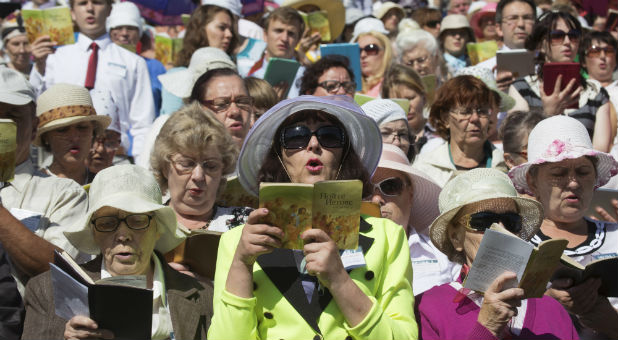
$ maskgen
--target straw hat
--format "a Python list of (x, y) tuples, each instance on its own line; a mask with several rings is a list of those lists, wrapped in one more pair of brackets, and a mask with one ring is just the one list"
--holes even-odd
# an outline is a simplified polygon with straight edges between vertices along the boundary
[(382, 146), (380, 130), (372, 118), (368, 116), (348, 96), (330, 96), (322, 97), (304, 95), (282, 101), (263, 114), (252, 127), (244, 141), (237, 164), (237, 171), (240, 182), (246, 191), (258, 197), (259, 186), (257, 175), (276, 137), (275, 134), (282, 122), (288, 117), (297, 112), (305, 110), (318, 110), (329, 114), (337, 118), (344, 127), (351, 145), (369, 174), (372, 175), (375, 170), (379, 160)]
[(240, 17), (242, 16), (242, 5), (240, 1), (241, 0), (201, 0), (201, 4), (204, 5), (214, 5), (228, 10), (234, 15)]
[(511, 110), (515, 105), (515, 99), (510, 96), (502, 91), (498, 89), (492, 70), (475, 65), (463, 68), (456, 72), (456, 76), (467, 75), (473, 76), (479, 79), (485, 83), (485, 85), (500, 96), (500, 101), (499, 108), (500, 112), (505, 112)]
[(411, 166), (406, 156), (400, 148), (394, 145), (383, 143), (381, 157), (377, 168), (393, 169), (406, 174), (411, 179), (413, 190), (413, 197), (409, 225), (420, 231), (426, 229), (439, 214), (438, 205), (438, 200), (441, 189), (440, 186), (424, 174)]
[(445, 16), (442, 20), (440, 30), (439, 39), (443, 35), (444, 31), (448, 30), (465, 28), (468, 30), (471, 37), (474, 37), (474, 34), (466, 17), (466, 16), (459, 14), (452, 14)]
[(220, 49), (212, 47), (204, 47), (196, 50), (192, 55), (188, 68), (171, 73), (166, 73), (158, 76), (158, 78), (165, 89), (174, 95), (181, 98), (186, 98), (190, 96), (194, 85), (198, 78), (205, 73), (210, 70), (222, 68), (227, 68), (236, 70), (236, 66), (232, 60), (225, 52)]
[(19, 72), (7, 67), (0, 67), (0, 102), (18, 106), (25, 105), (36, 100), (35, 90), (26, 78)]
[(130, 26), (138, 28), (140, 38), (143, 32), (142, 18), (138, 7), (134, 3), (130, 2), (122, 2), (113, 4), (112, 9), (110, 14), (106, 20), (106, 28), (108, 32), (117, 27), (122, 26)]
[(299, 9), (306, 5), (312, 5), (316, 6), (326, 13), (329, 23), (330, 32), (332, 40), (336, 39), (343, 31), (345, 24), (345, 9), (341, 0), (284, 0), (280, 7), (288, 6), (298, 10)]
[(374, 31), (387, 35), (390, 33), (385, 29), (383, 22), (380, 20), (372, 17), (368, 17), (360, 20), (356, 23), (354, 27), (353, 36), (350, 42), (356, 42), (358, 36), (362, 34)]
[(596, 169), (597, 177), (595, 185), (595, 189), (607, 183), (609, 179), (618, 173), (618, 162), (609, 154), (594, 150), (588, 133), (584, 125), (577, 120), (571, 117), (559, 115), (545, 119), (538, 123), (531, 131), (528, 138), (528, 162), (515, 167), (508, 174), (511, 178), (515, 186), (520, 193), (532, 194), (526, 180), (526, 175), (532, 165), (558, 162), (568, 159), (574, 159), (585, 156), (591, 156), (597, 159)]
[(400, 12), (402, 18), (405, 17), (405, 12), (402, 6), (393, 2), (389, 1), (387, 1), (373, 11), (373, 16), (379, 19), (381, 19), (387, 14), (389, 10), (394, 9), (395, 9), (399, 12)]
[(485, 4), (482, 8), (476, 11), (472, 16), (470, 22), (472, 28), (476, 36), (483, 39), (482, 27), (480, 25), (481, 20), (485, 17), (495, 18), (497, 3), (493, 2), (488, 2), (490, 3)]
[(155, 218), (160, 236), (154, 248), (164, 254), (173, 249), (182, 242), (185, 236), (177, 227), (176, 215), (170, 207), (162, 204), (162, 196), (158, 185), (151, 172), (139, 166), (127, 164), (111, 166), (100, 171), (95, 177), (90, 186), (89, 195), (89, 206), (88, 211), (80, 226), (72, 230), (63, 232), (68, 240), (81, 251), (93, 255), (99, 254), (101, 250), (94, 240), (91, 218), (96, 211), (105, 206), (119, 209), (131, 213), (138, 213), (155, 212)]
[(405, 120), (407, 126), (407, 114), (400, 105), (389, 99), (374, 99), (362, 105), (361, 107), (366, 114), (372, 118), (376, 122), (379, 127), (386, 123), (398, 120)]
[(509, 198), (515, 202), (522, 220), (522, 229), (517, 236), (526, 241), (532, 238), (538, 231), (543, 219), (543, 210), (541, 204), (535, 200), (519, 197), (508, 176), (500, 171), (492, 168), (478, 168), (463, 173), (446, 183), (439, 196), (439, 209), (441, 213), (431, 225), (429, 233), (431, 240), (438, 249), (449, 257), (455, 251), (447, 235), (447, 230), (451, 221), (462, 208), (469, 204), (488, 201), (498, 198)]
[(37, 117), (39, 120), (37, 134), (33, 144), (37, 146), (43, 146), (41, 136), (49, 131), (87, 121), (93, 121), (96, 125), (95, 129), (97, 133), (102, 133), (109, 125), (111, 121), (110, 117), (103, 115), (97, 115), (93, 105), (91, 97), (87, 89), (82, 86), (60, 83), (54, 85), (41, 94), (37, 100)]

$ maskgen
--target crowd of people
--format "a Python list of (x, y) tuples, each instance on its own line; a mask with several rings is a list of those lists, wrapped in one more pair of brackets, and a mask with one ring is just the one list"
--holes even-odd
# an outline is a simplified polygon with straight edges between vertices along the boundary
[[(0, 137), (4, 126), (16, 126), (14, 176), (0, 183), (0, 338), (47, 339), (114, 338), (114, 331), (100, 326), (94, 316), (76, 313), (68, 319), (58, 314), (57, 282), (50, 270), (56, 252), (70, 256), (93, 281), (122, 276), (139, 278), (152, 293), (151, 339), (618, 339), (618, 297), (602, 295), (600, 277), (580, 281), (552, 276), (542, 297), (531, 298), (515, 284), (517, 273), (501, 273), (481, 293), (464, 287), (486, 231), (495, 224), (534, 246), (551, 239), (566, 239), (565, 256), (582, 265), (618, 255), (618, 135), (617, 10), (610, 1), (544, 0), (277, 0), (271, 1), (195, 0), (181, 25), (157, 26), (144, 1), (90, 0), (0, 1)], [(299, 234), (303, 249), (285, 249), (285, 226), (268, 223), (271, 210), (257, 203), (262, 183), (296, 183), (301, 185), (358, 179), (363, 191), (357, 249), (341, 250), (326, 229), (312, 228)], [(32, 37), (19, 9), (47, 9), (56, 6), (68, 7), (73, 22), (75, 43), (61, 46), (48, 35)], [(221, 235), (210, 253), (218, 256), (197, 260), (214, 264), (213, 274), (205, 274), (196, 263), (183, 261), (173, 255), (196, 234)], [(530, 74), (520, 74), (499, 64), (496, 53), (532, 54)], [(269, 64), (292, 59), (300, 66), (287, 80), (270, 84)], [(182, 49), (169, 60), (162, 60), (155, 38), (159, 37), (182, 39)], [(592, 196), (599, 187), (615, 191), (615, 200), (595, 209)], [(577, 66), (575, 77), (547, 72), (552, 65)], [(321, 54), (323, 46), (353, 48), (353, 55)], [(480, 45), (496, 47), (480, 60), (472, 53)], [(328, 21), (327, 32), (315, 28), (315, 14)], [(229, 190), (245, 195), (243, 200), (229, 201)]]

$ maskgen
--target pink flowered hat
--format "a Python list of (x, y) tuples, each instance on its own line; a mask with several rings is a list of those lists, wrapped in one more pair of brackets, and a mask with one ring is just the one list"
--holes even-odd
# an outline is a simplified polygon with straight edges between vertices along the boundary
[(526, 175), (530, 167), (538, 164), (559, 162), (568, 159), (574, 159), (584, 156), (591, 156), (597, 159), (596, 169), (597, 177), (595, 189), (607, 183), (609, 179), (618, 173), (618, 162), (610, 155), (593, 149), (592, 143), (585, 126), (575, 119), (567, 116), (553, 116), (542, 121), (533, 128), (528, 137), (528, 162), (515, 167), (510, 170), (508, 174), (519, 193), (533, 194), (527, 184)]

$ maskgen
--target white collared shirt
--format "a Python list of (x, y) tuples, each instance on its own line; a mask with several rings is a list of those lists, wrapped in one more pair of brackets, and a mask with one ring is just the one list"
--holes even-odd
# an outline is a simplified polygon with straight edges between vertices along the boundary
[[(118, 107), (118, 113), (122, 136), (122, 144), (133, 156), (138, 155), (142, 149), (143, 141), (155, 117), (154, 100), (152, 94), (148, 69), (143, 58), (113, 43), (107, 34), (94, 40), (99, 47), (95, 89), (105, 91), (109, 91), (114, 102)], [(52, 54), (47, 57), (45, 76), (43, 76), (33, 67), (30, 76), (30, 81), (39, 95), (52, 85), (58, 83), (66, 83), (84, 86), (91, 51), (90, 46), (93, 40), (80, 33), (77, 42), (72, 45), (66, 45), (59, 48)]]
[[(166, 295), (165, 283), (165, 279), (161, 263), (156, 255), (153, 254), (151, 259), (154, 263), (153, 283), (152, 288), (153, 294), (151, 339), (153, 340), (170, 339), (173, 332), (173, 328)], [(105, 261), (102, 261), (101, 268), (101, 280), (113, 276), (105, 269)]]
[[(90, 255), (78, 251), (68, 240), (62, 232), (68, 229), (78, 228), (87, 212), (87, 195), (83, 188), (71, 179), (51, 177), (35, 170), (31, 161), (27, 160), (16, 167), (14, 180), (0, 189), (0, 197), (2, 204), (12, 215), (18, 219), (30, 230), (38, 236), (61, 248), (65, 251), (79, 263), (84, 263), (91, 259)], [(16, 280), (20, 293), (24, 294), (24, 284), (29, 277), (11, 264), (12, 274)]]

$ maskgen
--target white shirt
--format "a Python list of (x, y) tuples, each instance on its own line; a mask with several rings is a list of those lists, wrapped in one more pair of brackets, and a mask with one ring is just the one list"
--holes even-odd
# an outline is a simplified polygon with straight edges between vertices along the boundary
[[(138, 155), (142, 149), (143, 141), (155, 117), (154, 103), (147, 66), (143, 58), (115, 44), (110, 39), (106, 34), (94, 40), (99, 46), (95, 88), (110, 92), (113, 100), (117, 105), (121, 130), (123, 146), (134, 156)], [(43, 76), (33, 67), (30, 77), (30, 81), (37, 91), (38, 95), (54, 84), (59, 83), (66, 83), (84, 86), (91, 51), (90, 46), (93, 40), (80, 33), (76, 44), (59, 47), (55, 53), (47, 56), (45, 76)]]
[[(35, 170), (31, 161), (27, 160), (16, 167), (14, 180), (0, 189), (0, 197), (3, 206), (8, 210), (30, 230), (38, 236), (63, 249), (80, 264), (92, 259), (90, 255), (78, 251), (68, 240), (62, 232), (68, 229), (77, 228), (83, 223), (83, 218), (86, 214), (88, 205), (86, 192), (75, 181), (64, 178), (51, 177)], [(12, 265), (12, 273), (16, 280), (20, 293), (24, 293), (24, 284), (29, 277)]]
[(448, 257), (435, 247), (428, 236), (424, 234), (419, 234), (414, 228), (410, 228), (410, 234), (408, 241), (413, 270), (413, 292), (415, 296), (435, 286), (455, 281), (460, 273), (461, 265), (448, 260)]

